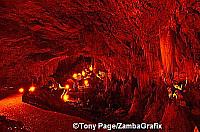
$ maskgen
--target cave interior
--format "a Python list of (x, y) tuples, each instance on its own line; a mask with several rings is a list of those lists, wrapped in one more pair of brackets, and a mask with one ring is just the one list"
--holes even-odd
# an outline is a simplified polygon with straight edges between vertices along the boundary
[[(68, 84), (70, 88), (75, 86), (77, 80), (82, 81), (84, 78), (78, 79), (79, 73), (89, 75), (88, 86), (84, 85), (84, 95), (80, 94), (71, 95), (75, 101), (80, 99), (85, 102), (93, 103), (93, 114), (98, 113), (107, 112), (108, 117), (102, 117), (101, 121), (116, 122), (114, 121), (131, 122), (146, 122), (150, 123), (157, 122), (162, 123), (166, 131), (170, 129), (175, 132), (191, 132), (196, 126), (200, 131), (200, 25), (200, 2), (196, 0), (123, 0), (119, 1), (115, 0), (60, 0), (56, 1), (52, 0), (20, 0), (16, 1), (10, 0), (0, 0), (0, 55), (1, 59), (0, 64), (0, 88), (13, 86), (16, 90), (21, 87), (27, 88), (31, 85), (35, 85), (36, 90), (44, 88), (53, 83), (59, 84), (58, 89)], [(78, 74), (74, 79), (74, 73)], [(94, 107), (98, 111), (94, 111)], [(59, 91), (59, 98), (61, 94)], [(106, 111), (108, 108), (110, 112)]]

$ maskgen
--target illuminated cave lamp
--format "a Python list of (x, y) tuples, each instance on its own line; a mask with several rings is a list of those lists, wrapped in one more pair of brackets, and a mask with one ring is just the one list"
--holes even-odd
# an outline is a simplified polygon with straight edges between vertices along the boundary
[(59, 88), (62, 89), (64, 88), (59, 84)]
[(178, 85), (174, 85), (174, 88), (180, 90), (182, 90), (182, 84), (181, 87)]
[(75, 72), (72, 77), (75, 79), (77, 79), (78, 76)]
[(62, 99), (63, 99), (63, 95), (65, 94), (63, 94), (59, 97)]
[(68, 85), (69, 84), (65, 85), (65, 89), (67, 90), (71, 87)]
[(77, 79), (80, 80), (81, 80), (82, 77), (81, 73), (78, 73)]
[(81, 77), (83, 75), (80, 73), (78, 73), (78, 77)]
[(85, 71), (82, 71), (82, 76), (85, 76), (86, 75)]
[(89, 86), (89, 84), (88, 80), (84, 80), (84, 82), (85, 86)]
[(24, 91), (23, 87), (22, 89), (21, 87), (19, 90), (20, 93), (23, 93)]
[(35, 87), (33, 86), (32, 85), (29, 89), (29, 92), (34, 92), (35, 91)]
[(93, 69), (92, 64), (89, 68), (90, 71), (94, 70)]
[(177, 99), (178, 97), (176, 93), (174, 93), (173, 96), (174, 97)]
[(88, 69), (85, 69), (86, 72), (89, 72)]
[(105, 76), (105, 72), (99, 71), (99, 73), (101, 76)]
[(66, 102), (69, 100), (69, 95), (65, 94), (63, 97), (63, 101)]

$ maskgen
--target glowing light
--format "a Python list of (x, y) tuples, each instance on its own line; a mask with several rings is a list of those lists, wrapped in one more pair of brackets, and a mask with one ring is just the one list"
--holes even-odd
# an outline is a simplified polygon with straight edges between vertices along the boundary
[(89, 84), (88, 80), (84, 80), (84, 82), (85, 86), (89, 86)]
[(85, 76), (86, 75), (85, 71), (82, 71), (82, 76)]
[(65, 94), (63, 97), (63, 101), (66, 102), (69, 100), (69, 95)]
[(65, 87), (62, 87), (59, 83), (59, 88), (62, 89)]
[(175, 88), (179, 90), (182, 90), (182, 84), (181, 87), (178, 85), (174, 85), (174, 89)]
[(78, 76), (77, 73), (74, 73), (72, 77), (75, 79), (77, 79)]
[(29, 92), (34, 92), (35, 91), (35, 87), (33, 86), (32, 85), (29, 89)]
[(82, 76), (81, 73), (78, 73), (77, 80), (81, 80), (82, 77), (80, 76)]
[(178, 97), (176, 93), (174, 93), (173, 96), (174, 97), (177, 99), (177, 97)]
[(62, 100), (65, 93), (65, 90), (64, 90), (61, 96), (61, 98)]
[(21, 87), (19, 90), (20, 93), (23, 93), (24, 91), (23, 87), (22, 89)]
[(92, 64), (89, 68), (90, 71), (94, 70), (93, 69)]
[(71, 87), (68, 85), (69, 84), (65, 85), (65, 89), (67, 90)]

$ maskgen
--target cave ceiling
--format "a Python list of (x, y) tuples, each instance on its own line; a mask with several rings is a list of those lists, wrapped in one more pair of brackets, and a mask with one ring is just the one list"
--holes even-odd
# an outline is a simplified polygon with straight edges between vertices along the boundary
[[(160, 34), (167, 26), (176, 34), (176, 47), (179, 52), (181, 57), (194, 61), (194, 63), (199, 63), (200, 59), (199, 54), (200, 46), (199, 42), (200, 38), (200, 2), (197, 0), (149, 0), (97, 0), (45, 0), (0, 0), (0, 51), (1, 61), (0, 65), (1, 73), (1, 79), (6, 81), (8, 77), (17, 78), (19, 74), (23, 73), (29, 75), (34, 71), (29, 69), (39, 70), (36, 68), (31, 68), (40, 65), (44, 65), (53, 59), (61, 59), (65, 56), (83, 55), (101, 59), (107, 67), (111, 66), (129, 71), (149, 69), (155, 70), (155, 67), (161, 67), (160, 38)], [(23, 72), (30, 70), (29, 74)]]

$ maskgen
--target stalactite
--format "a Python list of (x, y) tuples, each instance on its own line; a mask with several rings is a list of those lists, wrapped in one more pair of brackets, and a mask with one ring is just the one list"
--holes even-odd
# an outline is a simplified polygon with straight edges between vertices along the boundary
[(175, 66), (174, 63), (175, 63), (174, 56), (175, 55), (174, 50), (174, 42), (175, 44), (174, 40), (173, 36), (174, 36), (173, 32), (168, 26), (167, 28), (160, 32), (160, 45), (161, 53), (162, 63), (164, 68), (164, 72), (165, 72), (168, 78), (169, 79), (173, 79), (173, 76), (172, 78), (174, 71)]

